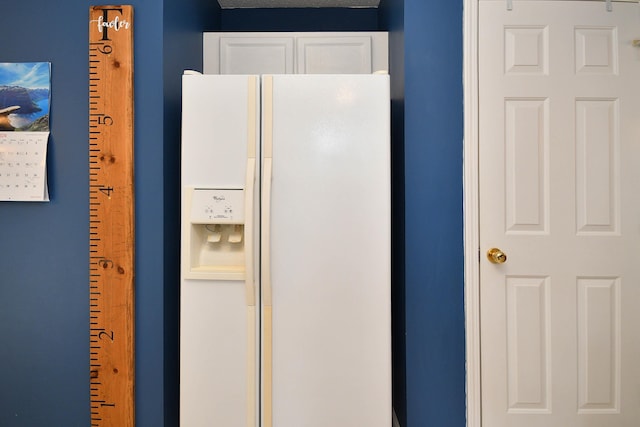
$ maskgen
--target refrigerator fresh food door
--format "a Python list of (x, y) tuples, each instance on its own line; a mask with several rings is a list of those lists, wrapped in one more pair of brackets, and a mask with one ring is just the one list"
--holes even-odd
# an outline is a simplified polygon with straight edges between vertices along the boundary
[(279, 75), (263, 77), (262, 90), (263, 168), (262, 199), (262, 294), (263, 315), (262, 328), (262, 427), (387, 427), (391, 424), (390, 275), (390, 122), (389, 80), (387, 75)]

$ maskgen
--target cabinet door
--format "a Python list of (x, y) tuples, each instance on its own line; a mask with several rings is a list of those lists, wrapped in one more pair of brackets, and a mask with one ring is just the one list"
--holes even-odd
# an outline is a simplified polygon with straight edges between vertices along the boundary
[(294, 37), (240, 37), (234, 36), (228, 37), (224, 36), (219, 38), (218, 44), (219, 54), (219, 74), (292, 74), (294, 70)]
[(346, 35), (344, 36), (302, 36), (297, 39), (296, 48), (296, 74), (369, 74), (373, 72), (372, 63), (372, 42), (370, 36)]

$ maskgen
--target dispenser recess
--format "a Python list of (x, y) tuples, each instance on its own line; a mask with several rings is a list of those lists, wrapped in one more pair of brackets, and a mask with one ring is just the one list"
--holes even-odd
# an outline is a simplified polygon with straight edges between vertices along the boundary
[(189, 223), (190, 229), (188, 234), (190, 241), (188, 248), (186, 259), (188, 263), (189, 278), (197, 279), (244, 280), (245, 266), (244, 221), (244, 189), (205, 189), (197, 188), (188, 190), (188, 196), (190, 200)]

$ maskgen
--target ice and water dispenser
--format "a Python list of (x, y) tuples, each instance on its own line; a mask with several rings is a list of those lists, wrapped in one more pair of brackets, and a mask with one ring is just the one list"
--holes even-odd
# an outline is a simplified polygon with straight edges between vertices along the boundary
[(244, 191), (240, 189), (200, 189), (196, 188), (188, 190), (190, 200), (188, 212), (190, 229), (188, 233), (190, 242), (187, 258), (189, 277), (194, 278), (223, 279), (243, 279), (245, 264), (245, 233)]

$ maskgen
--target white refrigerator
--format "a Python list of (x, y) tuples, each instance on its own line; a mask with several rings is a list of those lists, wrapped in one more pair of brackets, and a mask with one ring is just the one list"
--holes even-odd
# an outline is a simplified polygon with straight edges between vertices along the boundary
[(180, 420), (182, 427), (387, 427), (391, 426), (390, 210), (390, 110), (388, 75), (275, 75), (271, 76), (203, 75), (187, 72), (183, 77), (182, 136)]

